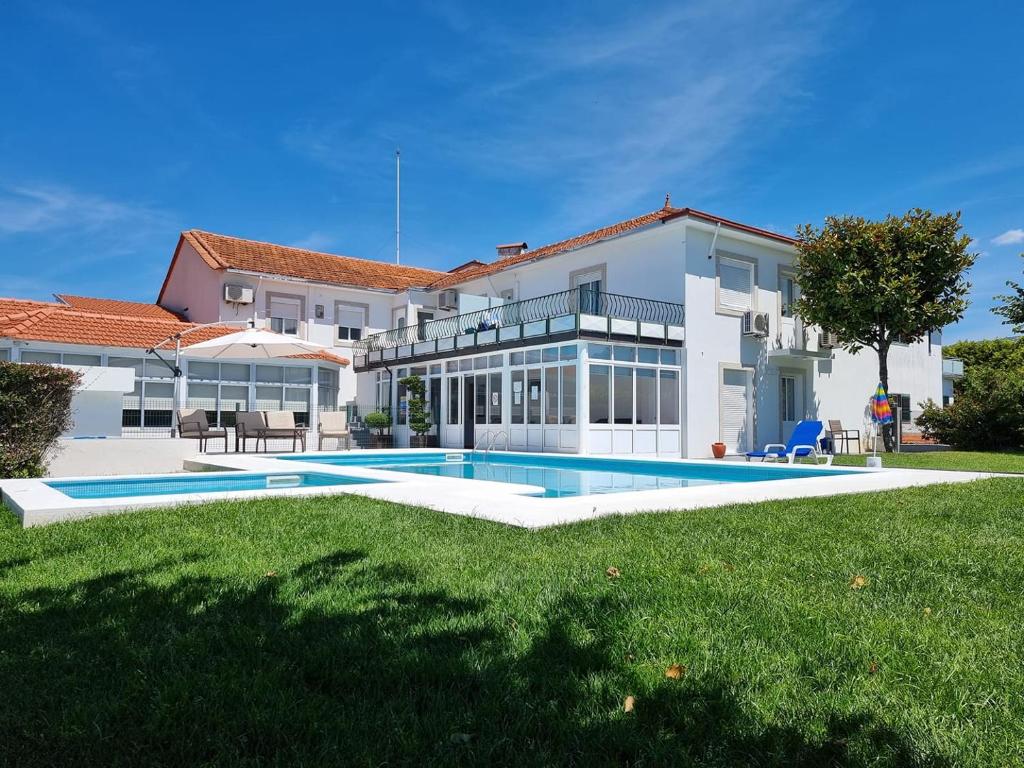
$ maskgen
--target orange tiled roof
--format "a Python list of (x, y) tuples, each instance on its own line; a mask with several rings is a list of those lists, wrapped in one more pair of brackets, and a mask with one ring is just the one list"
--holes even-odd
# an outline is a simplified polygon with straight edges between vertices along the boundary
[(76, 296), (67, 294), (55, 294), (56, 298), (67, 305), (76, 308), (101, 313), (132, 316), (159, 318), (170, 320), (179, 320), (183, 319), (180, 315), (157, 304), (111, 299)]
[(501, 271), (518, 264), (543, 259), (580, 248), (656, 224), (687, 216), (790, 244), (797, 242), (793, 238), (689, 208), (672, 207), (666, 199), (666, 205), (661, 209), (548, 245), (501, 258), (494, 262), (447, 273), (429, 286), (436, 289), (454, 285)]
[(54, 302), (40, 301), (35, 300), (23, 299), (0, 297), (0, 316), (19, 313), (39, 309), (50, 307), (59, 307), (63, 305)]
[(196, 230), (182, 232), (181, 239), (191, 245), (212, 269), (236, 269), (266, 274), (293, 277), (327, 283), (390, 290), (403, 290), (413, 287), (425, 287), (446, 273), (430, 269), (395, 265), (373, 260), (334, 255), (305, 249), (228, 236)]
[[(195, 324), (172, 319), (95, 312), (57, 304), (0, 299), (0, 308), (35, 303), (43, 306), (23, 306), (17, 311), (0, 314), (0, 338), (84, 345), (147, 349), (177, 334), (195, 328)], [(236, 332), (238, 328), (227, 326), (198, 328), (182, 338), (183, 347)], [(340, 365), (349, 365), (348, 360), (327, 351), (293, 356), (299, 358), (320, 360)]]

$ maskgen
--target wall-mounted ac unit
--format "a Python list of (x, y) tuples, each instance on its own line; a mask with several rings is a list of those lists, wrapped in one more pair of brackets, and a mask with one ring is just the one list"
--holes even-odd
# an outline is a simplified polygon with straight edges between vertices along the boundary
[(761, 312), (746, 311), (743, 315), (742, 320), (742, 335), (747, 336), (761, 338), (767, 337), (769, 333), (769, 319), (767, 313)]
[(224, 301), (237, 304), (252, 304), (254, 301), (254, 290), (246, 286), (234, 284), (226, 284), (224, 287)]
[(440, 291), (438, 298), (438, 309), (443, 310), (456, 310), (458, 307), (458, 292), (455, 290), (450, 289)]
[(820, 349), (831, 349), (841, 346), (838, 337), (835, 333), (826, 331), (818, 334), (818, 345)]

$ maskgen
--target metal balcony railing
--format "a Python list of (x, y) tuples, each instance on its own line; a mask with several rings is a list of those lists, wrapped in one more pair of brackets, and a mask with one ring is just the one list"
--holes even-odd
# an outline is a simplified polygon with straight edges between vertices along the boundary
[(486, 331), (568, 316), (591, 315), (671, 326), (683, 326), (685, 317), (684, 305), (655, 300), (608, 293), (579, 288), (514, 302), (505, 303), (494, 307), (374, 334), (356, 343), (354, 351), (357, 355)]

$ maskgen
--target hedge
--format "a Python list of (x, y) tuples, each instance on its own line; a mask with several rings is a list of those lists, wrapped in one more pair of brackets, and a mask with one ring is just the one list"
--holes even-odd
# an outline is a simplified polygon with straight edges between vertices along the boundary
[(19, 364), (0, 361), (0, 477), (39, 477), (45, 474), (47, 456), (61, 434), (72, 426), (71, 402), (74, 392), (80, 381), (80, 375), (71, 369), (40, 364)]

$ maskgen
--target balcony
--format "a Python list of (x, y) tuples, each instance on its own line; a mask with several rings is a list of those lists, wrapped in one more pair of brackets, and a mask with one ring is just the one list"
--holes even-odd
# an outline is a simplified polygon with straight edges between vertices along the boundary
[(963, 377), (964, 373), (964, 365), (963, 361), (957, 358), (948, 358), (944, 357), (942, 361), (942, 374), (944, 378), (958, 379)]
[(575, 338), (611, 339), (681, 347), (684, 337), (684, 305), (583, 289), (573, 289), (515, 302), (510, 302), (485, 309), (371, 335), (354, 346), (354, 366), (356, 371), (371, 370), (396, 363), (437, 359), (475, 353), (479, 350), (496, 350)]

